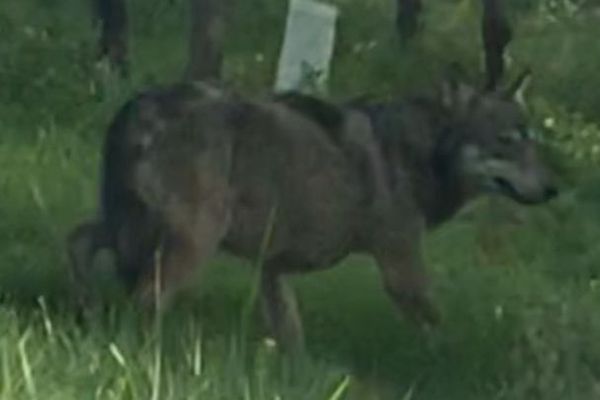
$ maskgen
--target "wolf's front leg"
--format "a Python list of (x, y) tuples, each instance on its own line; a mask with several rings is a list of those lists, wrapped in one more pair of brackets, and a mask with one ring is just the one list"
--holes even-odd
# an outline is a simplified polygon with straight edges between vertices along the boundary
[(394, 226), (386, 226), (377, 236), (377, 241), (374, 247), (373, 252), (382, 276), (384, 287), (395, 303), (403, 312), (406, 316), (422, 325), (436, 325), (439, 321), (439, 315), (437, 310), (432, 304), (428, 295), (429, 282), (422, 257), (422, 245), (423, 225), (418, 221), (405, 221)]

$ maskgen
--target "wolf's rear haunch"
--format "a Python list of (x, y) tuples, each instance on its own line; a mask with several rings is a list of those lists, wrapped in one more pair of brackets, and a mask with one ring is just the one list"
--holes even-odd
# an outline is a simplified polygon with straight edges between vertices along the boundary
[[(294, 93), (258, 101), (243, 99), (211, 85), (198, 83), (177, 85), (143, 93), (127, 103), (115, 117), (104, 144), (100, 216), (77, 227), (68, 238), (76, 284), (83, 300), (91, 289), (88, 270), (98, 249), (109, 248), (115, 253), (117, 270), (126, 286), (143, 305), (154, 304), (157, 286), (163, 299), (186, 283), (195, 266), (200, 266), (220, 248), (249, 259), (262, 258), (261, 295), (266, 319), (276, 339), (286, 348), (302, 347), (302, 325), (294, 294), (284, 279), (285, 274), (328, 268), (353, 251), (367, 252), (376, 258), (386, 290), (399, 307), (418, 322), (435, 322), (438, 315), (426, 296), (428, 283), (420, 251), (421, 237), (427, 227), (435, 226), (451, 217), (466, 201), (482, 191), (496, 191), (523, 203), (540, 203), (556, 195), (545, 169), (535, 154), (535, 145), (526, 135), (526, 125), (519, 107), (506, 92), (483, 93), (456, 83), (446, 86), (439, 96), (384, 103), (341, 106)], [(265, 250), (261, 246), (268, 231), (269, 241)]]

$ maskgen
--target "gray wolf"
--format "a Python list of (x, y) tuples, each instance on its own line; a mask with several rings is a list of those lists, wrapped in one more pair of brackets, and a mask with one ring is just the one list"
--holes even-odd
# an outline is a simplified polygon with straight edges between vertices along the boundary
[[(155, 89), (136, 96), (119, 111), (109, 129), (104, 146), (100, 209), (99, 216), (78, 226), (68, 238), (74, 274), (82, 288), (94, 255), (102, 246), (114, 250), (118, 273), (137, 299), (145, 304), (152, 303), (156, 276), (164, 297), (181, 287), (191, 272), (220, 249), (250, 259), (262, 258), (260, 290), (266, 320), (276, 340), (287, 349), (303, 346), (302, 324), (295, 296), (286, 281), (287, 275), (331, 267), (352, 252), (365, 252), (376, 258), (386, 292), (404, 314), (420, 323), (435, 323), (438, 315), (428, 296), (428, 281), (421, 251), (423, 234), (451, 218), (466, 202), (483, 193), (499, 193), (524, 204), (542, 203), (557, 195), (548, 170), (538, 158), (524, 112), (514, 97), (524, 78), (504, 90), (480, 91), (455, 78), (448, 78), (434, 95), (377, 102), (368, 100), (337, 104), (292, 92), (261, 100), (243, 98), (210, 84), (190, 83)], [(261, 245), (268, 234), (268, 246)]]

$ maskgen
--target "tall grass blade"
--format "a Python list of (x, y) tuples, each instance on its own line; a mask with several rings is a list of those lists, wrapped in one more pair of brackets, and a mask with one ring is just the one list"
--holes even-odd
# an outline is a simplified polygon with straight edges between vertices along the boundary
[(258, 255), (253, 266), (254, 276), (248, 297), (243, 307), (242, 314), (241, 326), (243, 333), (248, 334), (249, 321), (256, 304), (261, 284), (263, 270), (263, 266), (267, 252), (272, 240), (277, 213), (277, 205), (274, 205), (270, 210), (261, 243)]
[(349, 386), (351, 380), (350, 376), (345, 376), (332, 394), (327, 400), (341, 400), (343, 395), (345, 394)]
[(18, 350), (21, 363), (21, 367), (26, 387), (27, 392), (30, 399), (34, 400), (38, 399), (37, 392), (32, 373), (32, 369), (26, 349), (26, 345), (31, 333), (28, 329), (18, 343)]

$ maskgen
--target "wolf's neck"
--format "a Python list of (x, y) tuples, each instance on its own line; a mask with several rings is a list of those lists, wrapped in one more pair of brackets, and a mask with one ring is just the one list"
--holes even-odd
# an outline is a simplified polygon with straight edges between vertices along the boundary
[(461, 186), (458, 178), (457, 159), (459, 149), (452, 146), (445, 147), (441, 140), (454, 132), (447, 131), (448, 124), (442, 109), (436, 102), (425, 99), (417, 99), (403, 103), (382, 103), (364, 106), (363, 110), (369, 117), (381, 148), (391, 186), (398, 185), (397, 179), (400, 173), (409, 180), (413, 197), (426, 218), (428, 226), (434, 227), (450, 219), (468, 201), (468, 196)]
[(457, 180), (450, 176), (446, 177), (440, 176), (436, 176), (435, 184), (426, 189), (427, 193), (422, 194), (420, 203), (425, 213), (428, 227), (433, 228), (445, 222), (454, 216), (466, 203), (469, 199), (468, 195), (460, 186)]
[(459, 133), (461, 129), (454, 123), (445, 123), (437, 127), (436, 144), (433, 150), (428, 157), (431, 168), (434, 183), (429, 191), (426, 202), (428, 226), (434, 227), (446, 221), (455, 215), (472, 197), (470, 192), (464, 185), (465, 180), (461, 179), (460, 156), (462, 146)]

